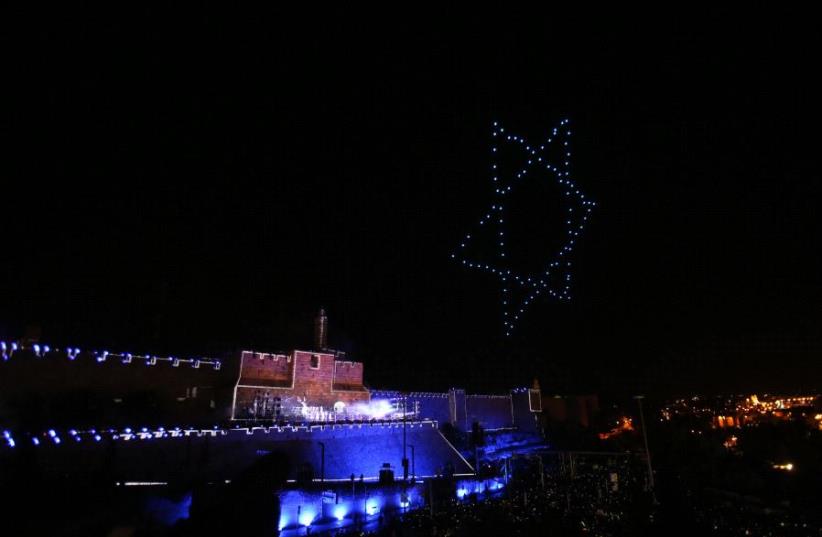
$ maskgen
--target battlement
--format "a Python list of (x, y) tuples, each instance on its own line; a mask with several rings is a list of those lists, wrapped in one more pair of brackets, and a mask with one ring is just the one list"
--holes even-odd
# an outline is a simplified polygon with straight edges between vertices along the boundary
[(219, 360), (210, 358), (181, 358), (156, 356), (149, 354), (134, 354), (127, 352), (110, 352), (106, 350), (82, 350), (78, 348), (69, 347), (62, 349), (45, 344), (33, 343), (26, 344), (15, 342), (0, 341), (0, 359), (4, 362), (10, 362), (14, 363), (13, 359), (24, 360), (40, 359), (44, 361), (49, 360), (54, 363), (59, 359), (63, 359), (70, 363), (118, 363), (123, 364), (140, 363), (151, 366), (166, 364), (176, 368), (184, 365), (199, 369), (202, 365), (218, 371), (223, 363)]
[[(344, 354), (326, 349), (319, 351), (295, 350), (289, 353), (242, 350), (215, 359), (162, 357), (148, 354), (86, 350), (72, 347), (60, 349), (43, 344), (0, 341), (0, 402), (10, 408), (12, 415), (26, 415), (32, 397), (41, 398), (50, 418), (61, 416), (57, 423), (69, 420), (76, 425), (93, 424), (95, 416), (104, 415), (110, 424), (125, 424), (135, 419), (134, 408), (142, 409), (140, 419), (146, 426), (167, 419), (192, 425), (222, 423), (227, 419), (241, 424), (278, 423), (326, 423), (393, 418), (430, 419), (469, 431), (475, 422), (488, 430), (509, 428), (532, 429), (536, 426), (536, 415), (543, 410), (539, 388), (518, 388), (505, 395), (468, 394), (465, 390), (453, 388), (445, 392), (405, 392), (394, 390), (369, 390), (364, 385), (364, 364), (346, 359)], [(91, 394), (78, 399), (73, 393)], [(146, 404), (146, 393), (151, 393), (150, 404)]]
[(533, 414), (541, 412), (539, 401), (540, 393), (539, 389), (517, 388), (506, 394), (467, 394), (464, 389), (452, 388), (446, 392), (427, 392), (388, 390), (384, 389), (372, 390), (370, 394), (373, 401), (385, 400), (399, 408), (405, 408), (409, 415), (419, 418), (435, 419), (441, 423), (447, 423), (463, 431), (470, 430), (476, 422), (486, 430), (497, 430), (515, 428), (523, 430), (533, 430), (536, 423)]
[[(473, 473), (473, 468), (439, 432), (436, 421), (414, 421), (298, 425), (238, 426), (213, 428), (167, 427), (74, 429), (64, 428), (29, 431), (2, 431), (0, 438), (0, 469), (12, 468), (37, 460), (38, 472), (61, 479), (82, 479), (91, 473), (119, 483), (163, 485), (184, 475), (188, 478), (199, 476), (204, 481), (221, 482), (235, 478), (262, 456), (274, 453), (288, 462), (289, 480), (297, 479), (299, 469), (309, 467), (317, 476), (323, 468), (327, 481), (347, 481), (351, 474), (377, 480), (381, 464), (388, 462), (396, 468), (402, 465), (403, 441), (415, 446), (415, 468), (417, 477), (433, 477), (450, 467), (456, 474), (467, 475)], [(36, 452), (36, 457), (25, 455)]]
[(239, 376), (234, 392), (232, 419), (259, 420), (278, 419), (282, 417), (299, 417), (311, 419), (342, 415), (349, 404), (370, 401), (369, 391), (363, 385), (363, 363), (346, 360), (338, 360), (336, 353), (325, 351), (309, 351), (295, 350), (290, 354), (272, 354), (253, 351), (241, 351), (239, 359)]
[(291, 355), (263, 353), (251, 351), (241, 351), (240, 356), (240, 385), (271, 387), (292, 387), (294, 376), (294, 362)]
[(335, 367), (333, 382), (333, 390), (338, 391), (363, 390), (363, 364), (359, 362), (343, 361), (334, 361)]
[(337, 360), (335, 354), (324, 352), (315, 352), (294, 350), (291, 354), (266, 353), (254, 351), (241, 351), (240, 356), (240, 386), (252, 386), (300, 389), (316, 388), (317, 384), (328, 383), (332, 390), (363, 390), (363, 375), (364, 369), (362, 363), (345, 360)]

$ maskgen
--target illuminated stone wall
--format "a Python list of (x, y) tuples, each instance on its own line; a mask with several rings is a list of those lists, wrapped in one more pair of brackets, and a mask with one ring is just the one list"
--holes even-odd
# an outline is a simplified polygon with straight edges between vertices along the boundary
[(241, 356), (242, 367), (240, 385), (262, 385), (275, 387), (290, 387), (292, 382), (294, 370), (294, 362), (291, 355), (262, 353), (250, 351), (242, 351)]
[(153, 357), (149, 359), (144, 355), (107, 354), (82, 351), (70, 358), (64, 349), (36, 354), (29, 346), (0, 361), (0, 411), (7, 426), (23, 423), (53, 427), (63, 424), (74, 427), (89, 425), (116, 427), (120, 425), (153, 425), (159, 422), (210, 425), (224, 421), (230, 416), (233, 386), (237, 379), (237, 369), (232, 369), (230, 364), (203, 361), (196, 366), (194, 360), (179, 360), (169, 357)]
[(361, 390), (363, 387), (363, 364), (359, 362), (343, 361), (336, 360), (335, 363), (335, 369), (333, 383), (334, 390)]
[(383, 399), (390, 401), (392, 405), (401, 405), (402, 398), (406, 398), (409, 412), (416, 418), (435, 420), (441, 424), (449, 424), (463, 431), (470, 431), (475, 421), (487, 430), (510, 428), (523, 426), (530, 432), (537, 431), (535, 415), (541, 411), (541, 407), (528, 404), (531, 397), (541, 402), (539, 390), (516, 389), (507, 395), (466, 394), (465, 390), (453, 388), (447, 392), (402, 392), (394, 390), (371, 390), (371, 396), (374, 401)]
[(401, 410), (402, 400), (405, 396), (409, 414), (419, 419), (428, 419), (437, 421), (440, 425), (452, 422), (451, 405), (448, 393), (440, 392), (410, 392), (406, 393), (395, 390), (371, 390), (372, 401), (385, 400)]
[(344, 415), (330, 414), (342, 404), (346, 407), (355, 403), (369, 402), (369, 393), (363, 385), (363, 368), (361, 363), (346, 361), (337, 361), (335, 354), (322, 352), (295, 351), (290, 355), (271, 355), (244, 350), (240, 356), (240, 376), (233, 401), (232, 418), (236, 420), (251, 419), (276, 419), (276, 414), (272, 412), (272, 406), (278, 403), (281, 417), (288, 419), (294, 418), (321, 421), (348, 417)]
[[(72, 479), (101, 479), (113, 482), (188, 482), (194, 479), (219, 480), (232, 479), (240, 474), (262, 456), (270, 454), (287, 468), (287, 479), (297, 479), (300, 469), (309, 466), (318, 480), (322, 465), (322, 442), (325, 446), (325, 479), (349, 480), (351, 474), (369, 479), (377, 478), (382, 464), (389, 463), (398, 475), (402, 475), (403, 439), (403, 423), (373, 423), (317, 426), (196, 431), (174, 437), (133, 436), (128, 441), (124, 435), (103, 434), (101, 440), (96, 440), (86, 433), (74, 438), (67, 431), (57, 430), (57, 436), (63, 440), (58, 444), (45, 435), (37, 446), (30, 439), (18, 436), (17, 447), (0, 446), (0, 470), (31, 464), (35, 465), (40, 475)], [(474, 471), (440, 433), (434, 422), (411, 422), (406, 424), (406, 445), (415, 445), (413, 461), (417, 476), (433, 476), (450, 468), (455, 474), (469, 474)], [(407, 448), (407, 457), (411, 460), (411, 451)]]

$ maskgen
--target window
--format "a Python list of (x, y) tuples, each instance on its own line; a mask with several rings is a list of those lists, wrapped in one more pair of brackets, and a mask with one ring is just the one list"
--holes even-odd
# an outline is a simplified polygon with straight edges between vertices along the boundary
[(315, 354), (311, 355), (310, 367), (313, 369), (319, 369), (319, 363), (320, 359), (319, 355)]

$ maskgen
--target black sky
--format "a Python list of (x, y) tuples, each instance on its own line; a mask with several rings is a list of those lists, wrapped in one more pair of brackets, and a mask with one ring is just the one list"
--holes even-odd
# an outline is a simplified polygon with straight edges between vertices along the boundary
[[(320, 304), (330, 312), (332, 344), (365, 361), (371, 385), (439, 390), (450, 385), (499, 390), (539, 377), (547, 391), (817, 389), (822, 368), (822, 274), (817, 207), (822, 191), (817, 163), (820, 138), (819, 33), (806, 14), (760, 13), (753, 22), (732, 11), (657, 16), (653, 24), (636, 15), (604, 14), (600, 20), (557, 13), (470, 13), (454, 7), (417, 15), (318, 10), (314, 13), (88, 12), (7, 18), (4, 135), (0, 280), (0, 337), (19, 337), (29, 324), (42, 327), (44, 341), (98, 348), (189, 354), (244, 348), (286, 349), (308, 345), (312, 315)], [(498, 286), (491, 278), (462, 270), (449, 259), (450, 252), (480, 216), (489, 194), (488, 153), (492, 120), (537, 140), (564, 116), (573, 121), (574, 179), (600, 204), (577, 252), (573, 303), (540, 302), (528, 312), (515, 338), (501, 338)], [(531, 210), (550, 221), (552, 201), (533, 199)]]

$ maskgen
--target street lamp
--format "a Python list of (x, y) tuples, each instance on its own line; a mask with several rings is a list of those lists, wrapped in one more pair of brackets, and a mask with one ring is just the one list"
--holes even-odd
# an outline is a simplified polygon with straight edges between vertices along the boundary
[(325, 445), (322, 441), (317, 443), (321, 446), (321, 486), (324, 487), (324, 477), (325, 455)]
[(647, 465), (649, 487), (653, 495), (654, 487), (654, 481), (648, 442), (642, 402), (645, 396), (641, 395), (633, 396), (638, 402), (640, 414), (640, 418), (643, 436)]
[(403, 472), (403, 480), (407, 482), (408, 478), (408, 467), (407, 448), (406, 450), (407, 442), (406, 424), (407, 408), (407, 394), (403, 394), (403, 456), (402, 460)]
[(412, 479), (414, 482), (416, 477), (415, 468), (415, 446), (409, 444), (408, 447), (410, 447), (411, 451), (411, 467)]

